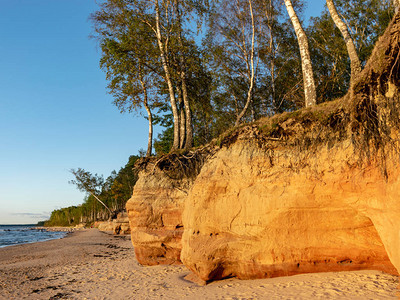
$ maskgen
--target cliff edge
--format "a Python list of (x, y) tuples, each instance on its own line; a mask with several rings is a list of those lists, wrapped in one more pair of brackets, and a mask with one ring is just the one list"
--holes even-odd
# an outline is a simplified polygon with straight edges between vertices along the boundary
[(201, 279), (207, 281), (234, 276), (245, 279), (288, 275), (300, 273), (368, 269), (376, 269), (395, 274), (400, 271), (400, 159), (399, 155), (400, 137), (399, 107), (400, 103), (400, 14), (397, 14), (377, 44), (364, 70), (354, 82), (354, 89), (344, 98), (317, 106), (260, 120), (253, 124), (233, 129), (204, 151), (196, 152), (171, 159), (164, 158), (147, 163), (127, 205), (131, 225), (132, 239), (139, 262), (145, 264), (168, 263), (181, 261)]

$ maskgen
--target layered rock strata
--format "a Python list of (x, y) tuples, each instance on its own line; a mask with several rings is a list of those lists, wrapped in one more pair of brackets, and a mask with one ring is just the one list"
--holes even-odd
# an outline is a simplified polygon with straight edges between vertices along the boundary
[[(393, 273), (397, 273), (390, 260), (399, 268), (398, 253), (400, 208), (398, 171), (391, 174), (388, 182), (384, 180), (378, 167), (363, 170), (356, 167), (352, 158), (352, 146), (346, 142), (335, 148), (321, 148), (315, 156), (305, 159), (284, 150), (275, 150), (273, 156), (258, 147), (247, 142), (236, 142), (233, 146), (222, 150), (204, 166), (193, 186), (185, 205), (182, 262), (203, 280), (207, 281), (233, 276), (244, 279), (291, 275), (300, 273), (370, 269), (375, 269)], [(303, 168), (298, 165), (308, 162)]]
[(181, 241), (183, 230), (182, 215), (184, 203), (191, 183), (191, 179), (174, 179), (169, 177), (166, 173), (155, 167), (154, 163), (149, 165), (139, 173), (139, 179), (135, 185), (132, 198), (128, 201), (126, 206), (131, 224), (131, 237), (137, 259), (142, 265), (172, 264), (180, 263)]
[(400, 94), (400, 14), (397, 14), (383, 36), (378, 42), (364, 70), (354, 82), (354, 88), (345, 99), (322, 106), (304, 110), (291, 116), (282, 116), (266, 125), (267, 132), (259, 132), (263, 127), (259, 126), (249, 134), (238, 133), (232, 144), (222, 149), (205, 165), (196, 180), (185, 204), (183, 246), (181, 257), (184, 264), (205, 281), (235, 276), (243, 279), (287, 275), (308, 272), (373, 269), (396, 273), (400, 270), (400, 159), (399, 154), (400, 138), (399, 134)]
[(121, 235), (130, 234), (130, 227), (129, 220), (127, 212), (119, 212), (116, 218), (110, 221), (106, 221), (96, 222), (94, 225), (94, 227), (98, 228), (100, 231), (111, 232), (116, 235), (121, 234)]
[(400, 272), (400, 138), (399, 134), (400, 124), (400, 14), (397, 14), (383, 36), (378, 42), (364, 70), (354, 82), (354, 88), (345, 99), (322, 106), (303, 110), (295, 114), (277, 117), (266, 125), (256, 127), (249, 133), (238, 132), (232, 142), (218, 152), (213, 159), (208, 161), (197, 178), (186, 201), (183, 220), (185, 228), (181, 258), (184, 263), (204, 281), (236, 276), (243, 279), (287, 275), (308, 272), (373, 269), (394, 273)]

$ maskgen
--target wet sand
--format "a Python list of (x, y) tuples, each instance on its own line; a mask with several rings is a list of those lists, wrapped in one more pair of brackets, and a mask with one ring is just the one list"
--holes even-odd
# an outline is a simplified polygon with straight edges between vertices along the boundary
[(268, 279), (243, 281), (233, 278), (201, 286), (183, 279), (190, 272), (183, 266), (166, 266), (144, 267), (137, 263), (129, 236), (115, 236), (101, 232), (96, 229), (90, 229), (75, 232), (62, 239), (0, 248), (0, 299), (313, 299), (398, 299), (397, 295), (398, 278), (378, 271), (366, 271), (308, 274)]

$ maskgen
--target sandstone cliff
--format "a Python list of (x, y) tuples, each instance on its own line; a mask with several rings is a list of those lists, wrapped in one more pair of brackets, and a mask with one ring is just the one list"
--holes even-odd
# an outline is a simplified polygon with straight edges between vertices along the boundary
[(319, 147), (316, 154), (310, 157), (299, 157), (290, 151), (275, 149), (272, 154), (246, 140), (219, 151), (215, 158), (205, 165), (193, 186), (185, 205), (183, 222), (185, 227), (182, 244), (183, 248), (181, 256), (183, 263), (205, 281), (234, 276), (245, 279), (289, 275), (298, 273), (366, 269), (377, 269), (395, 274), (395, 269), (389, 259), (397, 262), (400, 222), (400, 205), (399, 200), (400, 182), (395, 168), (388, 181), (384, 179), (378, 166), (371, 166), (363, 171), (351, 158), (353, 148), (347, 141), (330, 149), (326, 146)]
[(130, 220), (131, 228), (131, 237), (134, 247), (137, 259), (141, 264), (148, 265), (180, 263), (181, 242), (181, 238), (183, 231), (182, 214), (184, 201), (186, 198), (192, 182), (191, 178), (172, 178), (159, 162), (148, 163), (144, 169), (140, 171), (138, 180), (134, 188), (132, 198), (128, 201), (126, 206)]
[(127, 212), (119, 212), (116, 218), (110, 221), (101, 221), (95, 222), (94, 227), (98, 228), (100, 231), (104, 231), (111, 232), (114, 234), (130, 234), (130, 229), (129, 220)]
[[(220, 149), (207, 152), (211, 157), (202, 162), (194, 177), (171, 178), (171, 167), (167, 170), (153, 161), (142, 172), (127, 206), (131, 225), (133, 243), (140, 262), (146, 264), (182, 262), (203, 280), (207, 281), (233, 276), (246, 279), (312, 272), (366, 269), (377, 269), (396, 274), (400, 269), (400, 163), (399, 151), (400, 141), (399, 128), (400, 96), (400, 14), (398, 14), (378, 43), (366, 67), (355, 83), (353, 91), (343, 99), (296, 112), (288, 113), (235, 129), (216, 142)], [(176, 173), (190, 162), (186, 156), (181, 164), (175, 164)]]

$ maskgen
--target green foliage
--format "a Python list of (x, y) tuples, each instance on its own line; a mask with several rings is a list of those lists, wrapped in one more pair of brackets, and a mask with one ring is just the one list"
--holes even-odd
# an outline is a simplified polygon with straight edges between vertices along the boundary
[[(307, 31), (309, 37), (312, 61), (316, 80), (318, 98), (318, 102), (322, 102), (338, 98), (343, 96), (347, 93), (349, 86), (351, 72), (349, 59), (344, 40), (340, 32), (336, 27), (326, 7), (320, 17), (312, 18)], [(362, 66), (365, 65), (379, 36), (383, 34), (393, 15), (394, 10), (389, 0), (380, 1), (374, 0), (352, 0), (348, 1), (336, 0), (335, 3), (337, 9), (347, 26), (356, 46)]]
[(348, 57), (347, 49), (343, 38), (339, 30), (335, 25), (328, 11), (326, 9), (321, 16), (317, 18), (313, 18), (309, 27), (308, 32), (310, 43), (311, 54), (314, 70), (318, 99), (319, 103), (341, 97), (347, 92), (350, 80), (350, 61)]
[(157, 156), (163, 155), (164, 154), (169, 153), (172, 147), (173, 139), (173, 129), (174, 128), (170, 127), (165, 129), (162, 133), (158, 135), (157, 139), (154, 142), (154, 148)]
[(93, 174), (95, 175), (93, 175), (89, 172), (88, 172), (81, 168), (76, 169), (78, 170), (71, 169), (70, 171), (75, 177), (75, 179), (69, 181), (70, 184), (76, 185), (78, 189), (82, 192), (86, 192), (94, 194), (100, 194), (101, 190), (105, 183), (102, 175)]
[[(255, 29), (255, 46), (254, 50), (256, 73), (250, 109), (244, 119), (250, 121), (266, 115), (270, 115), (303, 106), (302, 92), (302, 75), (299, 52), (295, 34), (286, 12), (280, 1), (272, 0), (265, 1), (252, 0)], [(248, 1), (225, 1), (217, 1), (211, 12), (207, 35), (203, 41), (204, 48), (207, 53), (206, 59), (213, 76), (212, 102), (215, 113), (215, 124), (219, 124), (214, 133), (219, 134), (231, 126), (245, 104), (250, 84), (250, 71), (249, 66), (250, 62), (251, 42), (252, 32), (249, 5)], [(294, 5), (300, 14), (302, 10), (302, 3), (295, 1)]]
[(63, 208), (56, 210), (52, 212), (49, 220), (45, 222), (44, 226), (62, 226), (64, 227), (76, 225), (80, 223), (81, 222), (82, 212), (83, 208), (82, 207), (70, 206), (72, 207)]
[(134, 165), (139, 156), (131, 155), (126, 165), (117, 172), (113, 171), (104, 181), (103, 176), (94, 175), (80, 168), (74, 171), (75, 179), (71, 181), (76, 185), (78, 189), (88, 194), (81, 205), (58, 209), (53, 211), (49, 220), (45, 222), (45, 226), (73, 226), (82, 223), (90, 224), (98, 220), (107, 220), (109, 216), (107, 209), (93, 196), (95, 195), (103, 201), (105, 205), (111, 209), (114, 215), (119, 212), (125, 209), (125, 205), (127, 201), (132, 196), (133, 188), (138, 178)]
[[(153, 36), (155, 35), (150, 29), (141, 19), (140, 15), (136, 14), (132, 11), (126, 9), (127, 4), (123, 5), (121, 1), (109, 1), (102, 4), (99, 11), (93, 14), (91, 18), (95, 26), (102, 52), (102, 56), (100, 60), (100, 66), (106, 73), (106, 77), (109, 82), (108, 87), (110, 94), (114, 96), (114, 104), (118, 107), (121, 112), (126, 112), (139, 111), (145, 102), (144, 97), (146, 92), (143, 87), (141, 81), (145, 84), (145, 88), (151, 93), (156, 84), (161, 78), (161, 66), (157, 60), (158, 54), (158, 47)], [(150, 99), (157, 102), (157, 98), (153, 97)]]

